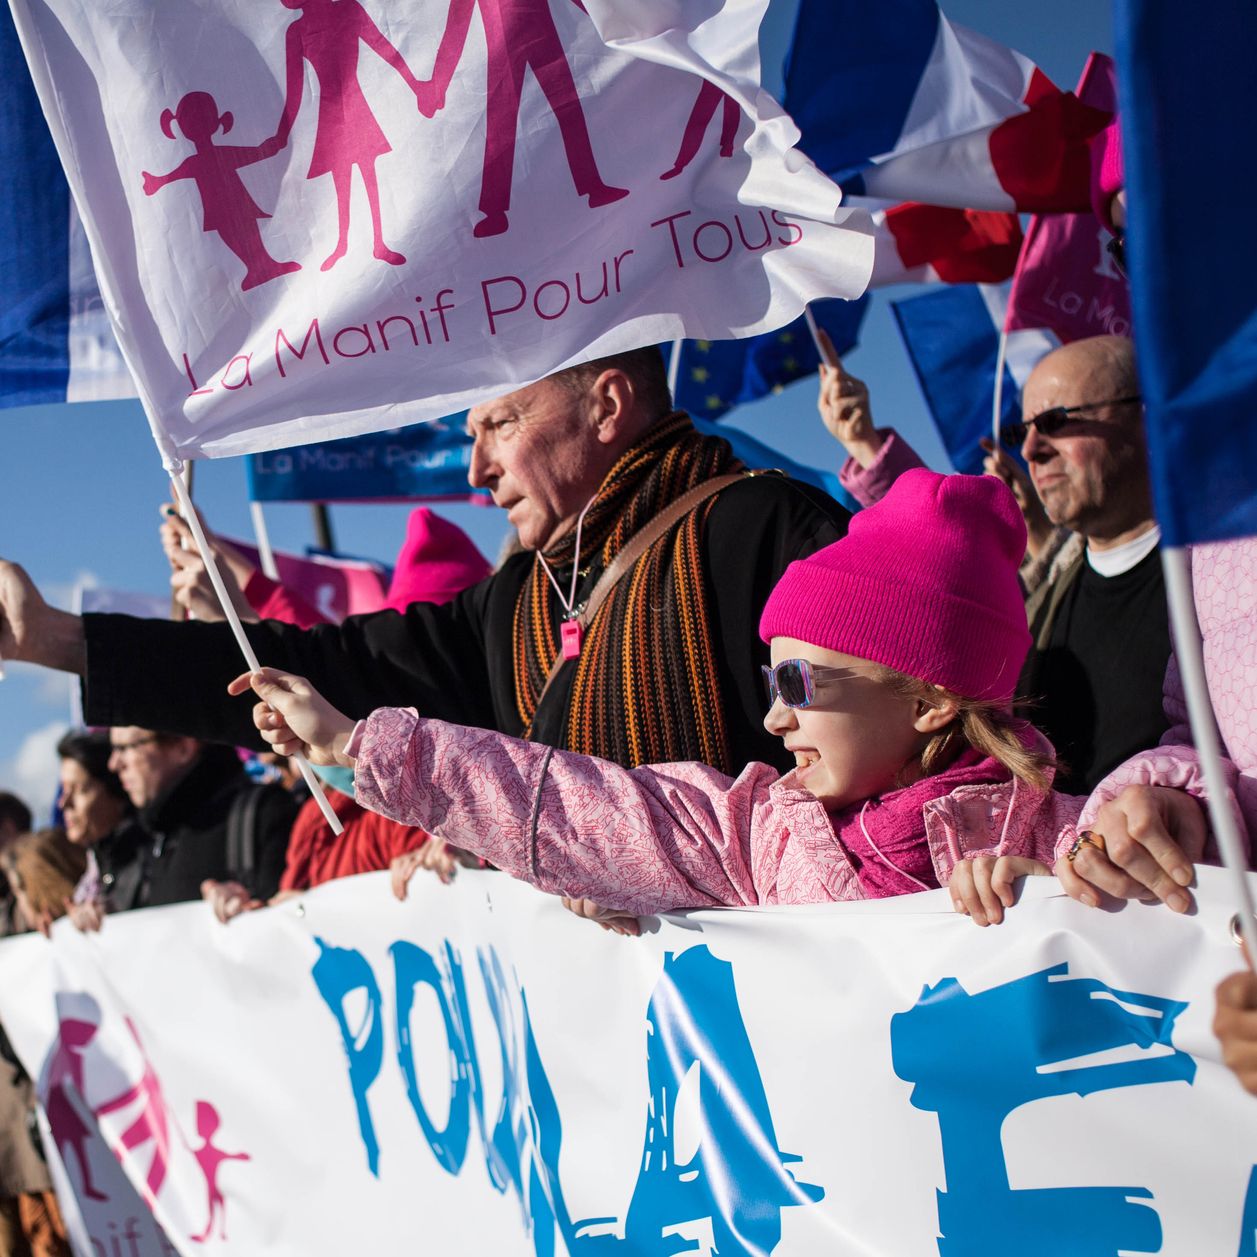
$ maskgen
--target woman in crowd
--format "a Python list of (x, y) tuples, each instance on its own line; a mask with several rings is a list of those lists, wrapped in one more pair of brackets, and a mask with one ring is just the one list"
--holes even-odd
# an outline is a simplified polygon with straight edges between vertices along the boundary
[[(18, 1062), (0, 1028), (0, 1253), (37, 1257), (67, 1257), (71, 1251), (33, 1122), (34, 1097), (31, 1081)], [(65, 904), (87, 864), (83, 848), (70, 841), (61, 829), (48, 829), (20, 837), (0, 854), (0, 865), (12, 888), (22, 916), (46, 933), (54, 920), (65, 914)]]
[(66, 838), (86, 852), (87, 869), (75, 890), (70, 914), (77, 924), (84, 925), (88, 915), (98, 927), (100, 913), (132, 909), (140, 904), (144, 879), (144, 833), (117, 775), (108, 768), (112, 751), (108, 732), (70, 731), (56, 745), (59, 759), (59, 802)]
[(690, 763), (632, 769), (470, 728), (422, 719), (410, 710), (382, 708), (356, 727), (301, 679), (269, 670), (235, 679), (232, 694), (255, 688), (257, 728), (282, 754), (306, 751), (318, 762), (354, 765), (358, 799), (376, 811), (424, 828), (553, 893), (582, 897), (637, 915), (705, 906), (816, 902), (889, 896), (944, 885), (958, 862), (978, 854), (1015, 857), (1010, 866), (1049, 855), (1061, 825), (1075, 816), (1078, 802), (1051, 793), (1052, 750), (1035, 731), (1011, 717), (1011, 695), (1029, 640), (1017, 577), (1026, 531), (1010, 491), (993, 477), (939, 476), (920, 469), (901, 477), (883, 501), (854, 518), (847, 537), (790, 567), (768, 600), (759, 628), (775, 662), (765, 673), (772, 706), (764, 723), (795, 755), (797, 767), (783, 777), (766, 765), (752, 764), (735, 780), (703, 765)]

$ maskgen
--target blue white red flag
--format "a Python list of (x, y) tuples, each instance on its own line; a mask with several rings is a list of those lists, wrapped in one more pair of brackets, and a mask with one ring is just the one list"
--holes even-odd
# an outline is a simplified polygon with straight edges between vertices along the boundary
[(787, 72), (784, 105), (804, 133), (804, 151), (839, 182), (847, 195), (995, 210), (1080, 211), (1089, 207), (1089, 140), (1110, 118), (1059, 89), (1026, 56), (948, 20), (933, 0), (801, 0)]
[(769, 332), (797, 317), (808, 300), (861, 295), (873, 264), (868, 215), (839, 208), (840, 190), (795, 150), (798, 129), (759, 85), (758, 29), (768, 0), (716, 0), (688, 8), (667, 0), (626, 6), (614, 0), (456, 0), (383, 6), (376, 0), (306, 0), (286, 6), (237, 0), (116, 7), (88, 1), (13, 0), (17, 27), (95, 257), (100, 287), (166, 464), (332, 439), (442, 416), (586, 358), (683, 336), (713, 339)]
[[(980, 473), (984, 456), (978, 441), (991, 435), (1000, 332), (1005, 320), (1009, 285), (954, 285), (891, 304), (896, 320), (938, 434), (957, 472)], [(1001, 396), (1001, 424), (1020, 419), (1019, 393), (1035, 363), (1059, 343), (1049, 332), (1028, 330), (1009, 334)]]
[(70, 191), (29, 74), (8, 5), (0, 6), (0, 83), (4, 83), (4, 108), (0, 112), (0, 169), (5, 170), (5, 187), (0, 199), (0, 407), (135, 396), (134, 386), (112, 335), (96, 283), (85, 233), (73, 208)]
[[(1257, 535), (1257, 252), (1257, 238), (1246, 217), (1257, 200), (1257, 156), (1243, 120), (1251, 115), (1252, 52), (1257, 46), (1257, 5), (1221, 4), (1186, 10), (1154, 0), (1119, 0), (1115, 12), (1128, 216), (1127, 253), (1156, 508), (1165, 541), (1171, 546)], [(1211, 171), (1208, 202), (1192, 201), (1190, 183), (1203, 170)]]

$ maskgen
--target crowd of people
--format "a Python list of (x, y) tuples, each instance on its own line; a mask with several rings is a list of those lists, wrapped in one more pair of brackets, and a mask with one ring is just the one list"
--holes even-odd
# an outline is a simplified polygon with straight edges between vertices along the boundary
[[(263, 671), (240, 675), (239, 653), (177, 514), (162, 525), (176, 595), (195, 621), (70, 614), (49, 606), (17, 564), (0, 562), (0, 654), (81, 675), (88, 728), (61, 740), (59, 827), (35, 830), (22, 802), (0, 794), (0, 930), (43, 929), (68, 912), (78, 929), (101, 929), (110, 913), (204, 897), (223, 920), (337, 877), (391, 867), (397, 894), (420, 867), (445, 877), (469, 860), (531, 882), (603, 926), (632, 935), (642, 915), (689, 908), (852, 901), (947, 887), (957, 910), (986, 927), (1014, 910), (1016, 878), (1048, 875), (1090, 908), (1137, 896), (1188, 912), (1196, 862), (1218, 859), (1173, 654), (1148, 474), (1134, 344), (1110, 335), (1067, 345), (1042, 359), (1023, 390), (1023, 421), (1009, 426), (983, 477), (931, 472), (892, 427), (875, 427), (868, 389), (839, 365), (821, 370), (820, 417), (847, 453), (841, 479), (863, 506), (854, 516), (818, 490), (739, 462), (722, 439), (700, 435), (671, 402), (662, 355), (652, 347), (589, 362), (473, 408), (471, 480), (503, 509), (519, 540), (492, 570), (467, 539), (428, 511), (416, 511), (387, 607), (332, 624), (221, 545), (218, 552)], [(1197, 547), (1192, 562), (1212, 699), (1229, 758), (1230, 799), (1244, 835), (1257, 825), (1257, 737), (1251, 705), (1257, 541)], [(1220, 987), (1216, 1028), (1241, 1082), (1257, 1093), (1257, 982), (1244, 973)], [(1, 1158), (4, 1219), (56, 1218), (38, 1158), (21, 1168)], [(298, 752), (318, 767), (345, 832), (338, 837), (286, 767)], [(0, 1142), (26, 1136), (29, 1086), (15, 1066), (13, 1095)]]

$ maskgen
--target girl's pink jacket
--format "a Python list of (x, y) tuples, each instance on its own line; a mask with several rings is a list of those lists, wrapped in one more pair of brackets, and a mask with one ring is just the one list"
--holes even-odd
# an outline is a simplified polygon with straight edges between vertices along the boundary
[[(703, 764), (685, 763), (627, 769), (595, 758), (555, 750), (490, 731), (422, 719), (411, 709), (384, 708), (357, 726), (350, 742), (358, 800), (371, 810), (427, 830), (548, 892), (586, 899), (638, 915), (695, 907), (822, 903), (868, 897), (821, 803), (768, 765), (751, 764), (734, 780)], [(1082, 800), (1007, 782), (993, 785), (966, 785), (925, 805), (926, 839), (938, 881), (944, 885), (958, 859), (982, 854), (1031, 856), (1049, 862), (1060, 827), (1075, 820)]]
[[(1251, 851), (1257, 828), (1257, 555), (1257, 538), (1194, 546), (1191, 553), (1193, 593), (1203, 640), (1205, 666), (1210, 698), (1223, 741), (1229, 797)], [(1181, 679), (1175, 658), (1171, 658), (1165, 681), (1164, 709), (1171, 726), (1158, 747), (1140, 753), (1117, 768), (1096, 787), (1077, 822), (1077, 829), (1090, 828), (1101, 806), (1118, 795), (1126, 785), (1137, 784), (1180, 788), (1205, 802), (1207, 791), (1189, 726)], [(1061, 853), (1073, 842), (1077, 830), (1067, 826), (1060, 838)], [(1204, 859), (1218, 863), (1217, 847), (1211, 837)]]

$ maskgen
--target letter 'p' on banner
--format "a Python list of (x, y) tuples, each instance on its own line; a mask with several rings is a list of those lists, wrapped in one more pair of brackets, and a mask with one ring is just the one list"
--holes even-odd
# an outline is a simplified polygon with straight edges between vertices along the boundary
[(768, 0), (572, 0), (201, 0), (197, 3), (13, 0), (19, 34), (93, 250), (103, 296), (167, 464), (327, 440), (441, 416), (589, 357), (684, 337), (714, 339), (763, 333), (791, 321), (812, 298), (860, 296), (871, 272), (872, 244), (863, 214), (839, 209), (840, 190), (793, 147), (799, 131), (759, 85), (758, 28)]

